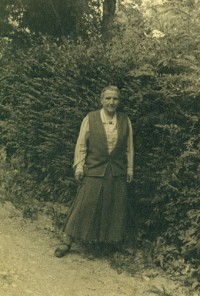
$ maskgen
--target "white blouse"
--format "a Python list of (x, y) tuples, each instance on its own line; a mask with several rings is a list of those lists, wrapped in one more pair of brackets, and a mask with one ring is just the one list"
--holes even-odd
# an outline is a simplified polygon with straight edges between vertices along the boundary
[[(83, 167), (85, 163), (85, 160), (87, 152), (87, 140), (89, 136), (89, 121), (88, 114), (83, 120), (81, 126), (79, 136), (76, 145), (75, 149), (74, 164), (73, 166), (75, 170), (75, 173), (82, 172), (83, 172)], [(104, 126), (107, 139), (108, 149), (109, 153), (111, 153), (115, 146), (117, 141), (118, 136), (117, 133), (117, 119), (116, 112), (112, 120), (109, 120), (106, 115), (104, 109), (101, 109), (100, 112), (101, 119)], [(134, 148), (133, 143), (132, 128), (131, 123), (129, 117), (128, 120), (128, 126), (129, 132), (127, 142), (127, 173), (129, 174), (133, 174), (133, 160)]]

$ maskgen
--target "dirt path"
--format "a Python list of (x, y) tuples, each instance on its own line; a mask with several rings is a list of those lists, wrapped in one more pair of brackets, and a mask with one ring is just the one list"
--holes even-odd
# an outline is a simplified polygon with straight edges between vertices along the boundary
[[(108, 259), (99, 259), (91, 260), (78, 248), (69, 255), (61, 259), (56, 258), (52, 255), (58, 242), (51, 233), (40, 228), (37, 223), (33, 223), (23, 220), (19, 212), (13, 211), (11, 204), (7, 203), (0, 208), (0, 296), (7, 296), (94, 296), (138, 296), (143, 295), (154, 296), (158, 295), (169, 296), (197, 296), (198, 294), (190, 293), (187, 288), (161, 274), (156, 270), (147, 271), (142, 274), (138, 274), (133, 277), (124, 272), (120, 274), (110, 266)], [(149, 275), (150, 271), (153, 276)]]

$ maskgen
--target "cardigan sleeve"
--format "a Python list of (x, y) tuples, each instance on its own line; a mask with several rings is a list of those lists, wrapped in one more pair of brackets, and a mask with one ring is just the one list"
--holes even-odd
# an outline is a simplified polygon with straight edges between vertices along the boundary
[(73, 167), (75, 171), (75, 173), (79, 172), (83, 172), (83, 167), (84, 165), (87, 152), (87, 140), (89, 136), (89, 120), (87, 115), (83, 120), (81, 125), (79, 134), (76, 145), (75, 150), (74, 159), (74, 163)]
[(128, 126), (129, 132), (127, 142), (127, 174), (129, 174), (133, 175), (134, 156), (134, 149), (133, 136), (133, 132), (131, 123), (129, 117), (128, 120)]

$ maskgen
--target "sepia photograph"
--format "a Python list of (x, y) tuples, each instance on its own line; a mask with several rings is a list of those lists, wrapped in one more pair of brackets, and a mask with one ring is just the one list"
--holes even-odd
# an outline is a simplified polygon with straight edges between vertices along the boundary
[(0, 0), (0, 296), (200, 296), (200, 93), (200, 0)]

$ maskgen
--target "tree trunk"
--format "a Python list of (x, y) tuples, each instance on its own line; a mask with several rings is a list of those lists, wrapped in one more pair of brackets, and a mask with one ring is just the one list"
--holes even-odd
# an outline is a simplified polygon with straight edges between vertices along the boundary
[(111, 41), (112, 37), (111, 26), (114, 18), (116, 7), (116, 0), (104, 0), (103, 5), (103, 10), (102, 27), (102, 36), (104, 41)]

